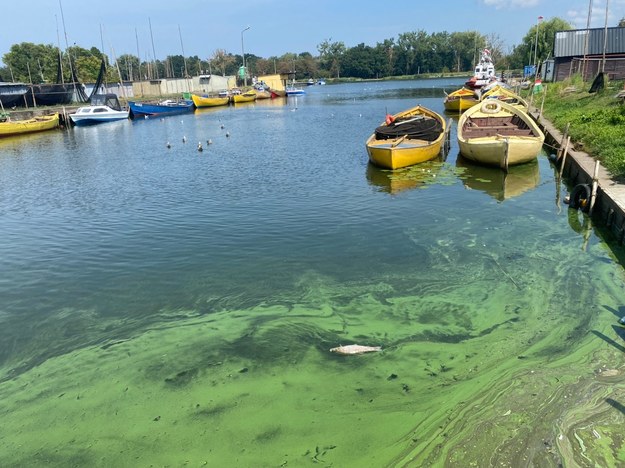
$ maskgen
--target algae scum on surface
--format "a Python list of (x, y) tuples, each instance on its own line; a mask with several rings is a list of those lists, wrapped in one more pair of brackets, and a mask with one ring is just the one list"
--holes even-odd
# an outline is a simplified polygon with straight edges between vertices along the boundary
[[(512, 237), (520, 217), (495, 230), (466, 223), (454, 234), (420, 246), (413, 271), (395, 275), (389, 268), (360, 281), (341, 282), (310, 272), (296, 279), (291, 289), (254, 307), (201, 314), (196, 310), (161, 310), (153, 322), (120, 339), (86, 345), (26, 367), (0, 384), (0, 456), (5, 466), (223, 466), (303, 466), (318, 463), (324, 466), (525, 466), (592, 466), (613, 466), (625, 462), (622, 428), (624, 421), (623, 336), (611, 326), (623, 308), (617, 301), (623, 289), (622, 273), (609, 259), (599, 243), (580, 256), (578, 243), (545, 238), (538, 219), (533, 234), (518, 238), (514, 252), (503, 241)], [(381, 352), (355, 356), (330, 354), (330, 348), (351, 343), (383, 347)], [(213, 297), (198, 297), (198, 304), (213, 301)], [(20, 363), (2, 369), (5, 377)], [(418, 233), (407, 232), (419, 244)]]

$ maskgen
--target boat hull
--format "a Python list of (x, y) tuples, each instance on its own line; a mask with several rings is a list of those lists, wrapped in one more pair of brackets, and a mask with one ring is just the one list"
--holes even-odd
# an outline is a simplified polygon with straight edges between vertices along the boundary
[(459, 148), (461, 155), (469, 160), (485, 165), (499, 167), (506, 170), (509, 166), (522, 164), (536, 159), (544, 143), (544, 134), (530, 116), (518, 108), (509, 104), (495, 100), (488, 100), (468, 110), (460, 117), (457, 134)]
[(193, 102), (195, 106), (199, 108), (206, 107), (214, 107), (219, 106), (228, 105), (229, 101), (229, 96), (221, 97), (205, 97), (192, 94), (191, 97)]
[[(438, 123), (440, 130), (437, 137), (433, 140), (414, 138), (403, 136), (387, 139), (378, 139), (375, 132), (370, 136), (366, 143), (367, 150), (370, 162), (379, 167), (390, 169), (397, 169), (422, 163), (434, 159), (440, 154), (446, 135), (446, 121), (438, 114), (419, 105), (406, 111), (397, 114), (393, 117), (395, 121), (402, 119), (417, 118), (421, 116), (428, 119), (433, 119)], [(386, 123), (377, 128), (389, 127)]]
[(59, 114), (56, 113), (48, 116), (42, 116), (31, 119), (20, 121), (9, 121), (0, 123), (0, 137), (5, 137), (51, 130), (59, 127)]
[(80, 83), (57, 83), (55, 84), (45, 84), (31, 85), (25, 96), (26, 100), (28, 106), (49, 106), (69, 104), (71, 103), (74, 95), (75, 87), (82, 86)]
[(256, 99), (256, 93), (254, 92), (249, 92), (241, 94), (236, 94), (232, 96), (232, 100), (235, 104), (239, 103), (243, 103), (254, 102)]
[(515, 93), (511, 90), (504, 87), (500, 85), (495, 85), (495, 86), (483, 92), (480, 97), (480, 101), (484, 101), (486, 99), (498, 99), (521, 109), (522, 110), (527, 111), (529, 107), (528, 102), (520, 96)]
[(89, 109), (86, 107), (82, 108), (79, 108), (75, 114), (70, 114), (70, 118), (75, 126), (86, 126), (110, 122), (129, 119), (129, 111), (118, 111), (110, 109), (108, 111), (96, 112), (89, 112), (83, 109)]
[(4, 108), (10, 108), (16, 106), (21, 106), (25, 105), (25, 96), (29, 89), (28, 85), (17, 83), (0, 83), (0, 102)]
[(463, 112), (479, 102), (479, 100), (474, 92), (465, 88), (454, 91), (444, 98), (444, 107), (447, 112)]
[(138, 117), (142, 117), (174, 115), (190, 112), (194, 109), (194, 104), (190, 102), (170, 104), (148, 103), (143, 102), (129, 101), (128, 103), (130, 110), (130, 118)]

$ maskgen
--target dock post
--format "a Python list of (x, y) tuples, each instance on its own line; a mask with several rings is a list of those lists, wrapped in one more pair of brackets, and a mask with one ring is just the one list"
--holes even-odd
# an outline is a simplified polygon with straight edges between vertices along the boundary
[(565, 166), (568, 149), (570, 142), (570, 136), (568, 136), (564, 148), (562, 156), (562, 160), (560, 168), (559, 177), (562, 178), (563, 172)]
[(598, 185), (598, 174), (600, 163), (598, 160), (594, 162), (595, 164), (593, 176), (592, 189), (591, 193), (590, 204), (588, 213), (589, 217), (593, 215), (592, 214), (596, 197)]

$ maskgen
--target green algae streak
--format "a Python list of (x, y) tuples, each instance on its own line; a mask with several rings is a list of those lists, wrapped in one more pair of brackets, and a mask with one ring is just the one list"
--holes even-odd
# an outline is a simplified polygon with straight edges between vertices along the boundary
[[(611, 333), (623, 281), (606, 262), (603, 276), (590, 279), (571, 274), (580, 268), (579, 259), (554, 242), (535, 254), (503, 262), (496, 250), (467, 246), (446, 246), (449, 259), (446, 274), (434, 279), (416, 269), (412, 278), (387, 276), (376, 283), (339, 284), (311, 273), (299, 279), (292, 294), (246, 310), (228, 310), (205, 316), (193, 311), (160, 311), (160, 321), (126, 339), (89, 346), (47, 360), (0, 384), (0, 451), (5, 466), (182, 466), (218, 466), (225, 460), (235, 466), (303, 466), (319, 463), (325, 466), (533, 466), (612, 466), (624, 462), (622, 427), (625, 415), (606, 401), (625, 402), (623, 351), (599, 338)], [(383, 352), (357, 356), (336, 356), (328, 351), (333, 345), (355, 343), (383, 346)], [(473, 255), (472, 274), (450, 267), (456, 255)], [(540, 261), (543, 268), (530, 270), (528, 264)], [(604, 256), (599, 245), (593, 255)]]

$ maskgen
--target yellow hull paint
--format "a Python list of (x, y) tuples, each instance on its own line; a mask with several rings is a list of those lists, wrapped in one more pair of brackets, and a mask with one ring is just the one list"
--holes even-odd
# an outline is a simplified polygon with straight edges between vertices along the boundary
[(0, 123), (0, 137), (24, 134), (49, 130), (59, 127), (59, 114), (57, 113), (47, 116), (42, 116), (20, 121), (9, 121)]
[(235, 104), (237, 103), (241, 103), (252, 102), (256, 100), (256, 93), (252, 91), (251, 91), (241, 94), (236, 94), (232, 96), (232, 99)]
[(511, 90), (498, 85), (497, 85), (482, 94), (480, 100), (482, 101), (486, 99), (498, 99), (513, 105), (525, 111), (529, 108), (528, 102), (524, 99), (515, 93)]
[(444, 106), (446, 111), (451, 112), (463, 112), (479, 102), (478, 98), (474, 92), (465, 88), (461, 88), (447, 95), (444, 100)]
[[(460, 118), (458, 123), (457, 136), (460, 152), (462, 156), (472, 161), (482, 164), (506, 169), (510, 166), (525, 163), (536, 159), (542, 148), (544, 141), (544, 135), (534, 120), (527, 114), (517, 107), (504, 102), (498, 102), (500, 109), (497, 113), (485, 113), (482, 109), (484, 105), (475, 106), (464, 113)], [(532, 132), (532, 136), (505, 136), (499, 134), (492, 136), (465, 138), (463, 129), (470, 118), (506, 117), (515, 116), (521, 119)]]
[(409, 117), (421, 115), (439, 120), (442, 125), (442, 131), (438, 138), (434, 141), (430, 141), (415, 139), (400, 138), (381, 140), (377, 140), (374, 132), (366, 142), (366, 146), (370, 161), (375, 165), (383, 168), (392, 169), (397, 169), (410, 166), (428, 161), (437, 157), (440, 153), (446, 134), (446, 129), (447, 125), (444, 119), (438, 114), (426, 108), (419, 106), (413, 108), (396, 114), (393, 118)]
[(229, 103), (229, 97), (204, 97), (193, 94), (192, 93), (191, 97), (195, 106), (198, 108), (205, 107), (212, 107), (226, 105)]

